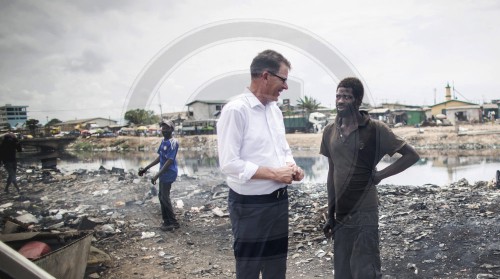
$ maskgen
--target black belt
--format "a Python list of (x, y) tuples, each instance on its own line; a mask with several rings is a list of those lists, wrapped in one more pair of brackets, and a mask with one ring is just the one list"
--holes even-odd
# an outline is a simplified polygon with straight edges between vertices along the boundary
[(288, 198), (287, 185), (285, 187), (278, 189), (273, 192), (269, 194), (259, 195), (241, 195), (230, 189), (229, 194), (229, 200), (231, 200), (239, 203), (250, 204), (268, 203), (286, 199)]

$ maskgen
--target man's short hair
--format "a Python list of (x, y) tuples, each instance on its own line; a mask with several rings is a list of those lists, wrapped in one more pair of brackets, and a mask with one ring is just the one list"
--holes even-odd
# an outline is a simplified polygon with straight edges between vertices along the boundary
[(281, 54), (273, 50), (265, 50), (258, 54), (253, 60), (250, 67), (251, 77), (256, 78), (260, 76), (264, 71), (269, 71), (275, 74), (279, 72), (280, 67), (282, 63), (286, 65), (291, 70), (291, 65), (289, 61)]
[(340, 81), (337, 87), (337, 91), (340, 87), (347, 88), (351, 88), (352, 90), (353, 96), (361, 103), (363, 99), (364, 95), (364, 88), (362, 83), (358, 78), (354, 77), (347, 77)]

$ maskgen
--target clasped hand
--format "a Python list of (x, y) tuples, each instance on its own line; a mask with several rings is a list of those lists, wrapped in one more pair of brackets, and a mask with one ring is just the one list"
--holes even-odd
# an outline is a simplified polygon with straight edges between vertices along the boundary
[(326, 238), (329, 239), (333, 237), (334, 236), (334, 232), (335, 222), (327, 222), (323, 227), (323, 232)]
[(304, 171), (298, 166), (292, 163), (287, 163), (287, 165), (278, 169), (278, 174), (279, 178), (278, 180), (284, 183), (290, 184), (293, 181), (301, 181), (304, 177)]

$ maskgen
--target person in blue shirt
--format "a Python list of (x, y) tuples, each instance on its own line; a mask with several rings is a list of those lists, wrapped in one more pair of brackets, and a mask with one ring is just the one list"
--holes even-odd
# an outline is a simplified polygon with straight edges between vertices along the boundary
[(175, 126), (173, 122), (169, 120), (163, 120), (160, 124), (162, 134), (164, 138), (161, 143), (158, 152), (159, 156), (152, 162), (144, 168), (139, 169), (138, 175), (143, 176), (147, 171), (149, 169), (159, 163), (160, 163), (160, 170), (151, 179), (151, 184), (156, 184), (156, 182), (159, 178), (159, 195), (158, 193), (162, 213), (163, 223), (160, 229), (164, 231), (172, 231), (179, 228), (180, 226), (175, 216), (170, 197), (170, 192), (172, 184), (177, 178), (178, 171), (176, 157), (179, 146), (178, 141), (173, 137), (173, 133)]

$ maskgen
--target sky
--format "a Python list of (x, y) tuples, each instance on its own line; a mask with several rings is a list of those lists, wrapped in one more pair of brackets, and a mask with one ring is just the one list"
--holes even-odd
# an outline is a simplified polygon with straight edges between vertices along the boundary
[[(457, 99), (480, 104), (500, 98), (500, 30), (500, 2), (495, 0), (377, 1), (294, 1), (235, 1), (223, 0), (201, 1), (127, 1), (16, 1), (0, 0), (0, 105), (28, 105), (28, 117), (38, 119), (42, 124), (54, 118), (64, 121), (96, 117), (110, 118), (121, 122), (137, 83), (156, 59), (190, 34), (222, 22), (255, 21), (276, 23), (300, 30), (324, 42), (362, 78), (373, 105), (388, 102), (412, 105), (430, 105), (444, 101), (446, 84), (453, 86)], [(289, 77), (302, 83), (303, 94), (319, 100), (325, 107), (334, 107), (334, 91), (341, 76), (332, 76), (321, 62), (314, 59), (314, 53), (306, 53), (292, 44), (278, 40), (246, 37), (220, 40), (200, 47), (188, 55), (183, 56), (175, 66), (162, 73), (154, 90), (143, 95), (149, 100), (143, 108), (157, 112), (171, 112), (187, 110), (185, 104), (208, 83), (233, 72), (248, 71), (251, 60), (257, 53), (265, 49), (275, 49), (289, 59), (292, 65)]]

